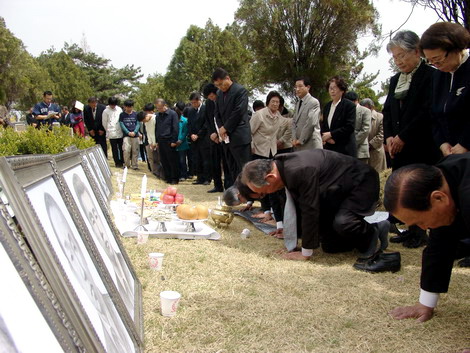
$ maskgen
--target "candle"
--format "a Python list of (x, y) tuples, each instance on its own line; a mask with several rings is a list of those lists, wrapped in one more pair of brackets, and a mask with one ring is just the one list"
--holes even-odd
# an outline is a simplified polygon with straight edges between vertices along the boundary
[(142, 179), (141, 194), (141, 198), (146, 198), (147, 179), (147, 178), (146, 174), (145, 174)]
[(126, 167), (125, 166), (122, 177), (122, 182), (125, 183), (127, 178), (128, 168)]

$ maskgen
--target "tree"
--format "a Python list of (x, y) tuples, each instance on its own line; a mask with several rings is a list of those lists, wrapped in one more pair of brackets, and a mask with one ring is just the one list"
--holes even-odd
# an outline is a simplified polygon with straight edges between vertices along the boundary
[(470, 0), (404, 0), (404, 1), (417, 5), (430, 8), (437, 14), (440, 19), (444, 21), (448, 21), (458, 23), (465, 27), (468, 30), (470, 30)]
[(257, 85), (251, 79), (252, 76), (250, 72), (253, 61), (253, 56), (245, 46), (241, 43), (234, 30), (234, 28), (229, 26), (222, 30), (209, 20), (204, 28), (191, 25), (188, 29), (186, 34), (182, 39), (172, 58), (165, 76), (165, 88), (174, 95), (174, 99), (179, 100), (186, 101), (192, 91), (201, 91), (202, 86), (210, 81), (211, 75), (215, 68), (222, 67), (228, 71), (232, 78), (250, 89)]
[(355, 59), (368, 53), (358, 53), (357, 40), (360, 35), (370, 32), (377, 38), (381, 30), (376, 23), (377, 13), (372, 4), (366, 0), (241, 0), (235, 18), (241, 29), (242, 40), (246, 41), (256, 57), (256, 72), (267, 84), (279, 84), (285, 93), (292, 95), (294, 77), (308, 75), (313, 81), (312, 93), (319, 98), (325, 93), (324, 84), (329, 77), (342, 72), (348, 80), (356, 77), (362, 68)]
[(52, 79), (52, 84), (50, 88), (54, 94), (55, 100), (61, 104), (70, 105), (72, 101), (79, 100), (82, 102), (86, 102), (87, 98), (92, 95), (93, 90), (87, 77), (84, 73), (63, 50), (54, 53), (53, 49), (50, 49), (46, 52), (44, 52), (38, 57), (38, 61), (43, 68), (47, 71)]
[(169, 102), (173, 102), (175, 98), (167, 92), (164, 83), (164, 76), (157, 74), (155, 74), (148, 77), (146, 83), (139, 84), (137, 89), (133, 97), (132, 97), (135, 101), (135, 110), (141, 110), (145, 104), (154, 102), (156, 98), (162, 98)]
[(360, 100), (365, 99), (363, 98), (368, 98), (372, 99), (375, 104), (376, 109), (379, 111), (383, 108), (379, 101), (381, 97), (385, 96), (387, 94), (383, 90), (378, 93), (375, 92), (372, 87), (375, 85), (375, 81), (379, 73), (378, 72), (374, 74), (365, 74), (360, 77), (351, 85), (350, 89), (355, 91), (358, 95)]
[(15, 37), (6, 26), (4, 19), (0, 17), (0, 103), (6, 105), (9, 109), (15, 102), (19, 109), (26, 109), (30, 107), (38, 101), (42, 95), (43, 90), (50, 89), (51, 81), (47, 71), (41, 68), (36, 61), (26, 50), (21, 40)]
[(93, 90), (93, 95), (105, 102), (108, 97), (116, 95), (127, 97), (133, 94), (139, 83), (139, 79), (143, 76), (140, 72), (140, 67), (134, 67), (134, 65), (127, 65), (122, 68), (116, 68), (110, 64), (110, 60), (99, 56), (88, 50), (86, 45), (84, 49), (76, 44), (72, 44), (64, 43), (64, 50), (83, 71), (87, 76)]

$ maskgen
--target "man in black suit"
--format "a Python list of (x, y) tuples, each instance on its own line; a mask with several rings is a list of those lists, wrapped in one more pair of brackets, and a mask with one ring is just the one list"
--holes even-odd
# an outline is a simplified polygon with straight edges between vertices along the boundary
[(106, 157), (107, 157), (107, 151), (106, 134), (105, 129), (102, 124), (102, 114), (106, 107), (105, 105), (98, 103), (97, 97), (92, 97), (88, 99), (88, 105), (85, 106), (84, 111), (84, 121), (90, 136), (95, 140), (95, 143), (101, 145), (101, 146)]
[[(210, 139), (210, 166), (211, 176), (214, 182), (214, 188), (209, 190), (208, 193), (224, 192), (224, 187), (227, 188), (233, 184), (227, 165), (222, 146), (218, 138), (218, 136), (214, 141)], [(216, 131), (215, 126), (214, 113), (215, 115), (215, 103), (217, 99), (217, 88), (213, 83), (208, 83), (203, 90), (204, 97), (206, 98), (205, 104), (205, 112), (204, 110), (206, 129), (209, 131)], [(224, 180), (222, 184), (222, 167), (224, 172)]]
[(430, 229), (430, 234), (427, 246), (423, 252), (421, 276), (421, 291), (419, 302), (412, 306), (398, 307), (392, 310), (391, 314), (395, 319), (416, 318), (422, 322), (431, 319), (439, 298), (439, 293), (447, 293), (451, 275), (454, 259), (470, 256), (470, 153), (448, 156), (435, 166), (431, 166), (423, 164), (411, 164), (394, 171), (387, 181), (384, 190), (384, 204), (387, 210), (400, 220), (406, 224), (419, 226), (423, 230)]
[(321, 245), (324, 252), (334, 253), (358, 249), (362, 260), (372, 258), (376, 253), (380, 241), (380, 249), (385, 250), (388, 244), (389, 221), (370, 224), (363, 218), (374, 213), (379, 197), (379, 175), (374, 169), (355, 158), (335, 152), (321, 149), (310, 149), (297, 152), (277, 155), (272, 159), (261, 159), (252, 161), (246, 164), (242, 173), (242, 182), (261, 197), (286, 188), (287, 203), (291, 203), (295, 208), (293, 215), (297, 214), (297, 233), (302, 241), (302, 249), (284, 254), (284, 258), (292, 260), (308, 260), (313, 254), (313, 250)]
[(209, 136), (205, 122), (205, 111), (206, 107), (201, 103), (201, 96), (199, 92), (194, 92), (189, 96), (191, 107), (188, 112), (188, 136), (191, 143), (191, 152), (193, 171), (198, 178), (192, 184), (197, 184), (210, 185), (210, 158), (208, 158), (210, 153)]
[(218, 88), (215, 113), (216, 129), (210, 132), (212, 141), (221, 140), (228, 167), (230, 172), (232, 183), (241, 171), (244, 164), (248, 162), (251, 158), (251, 133), (248, 114), (248, 93), (246, 89), (239, 84), (232, 81), (228, 73), (223, 68), (218, 68), (213, 72), (212, 79), (214, 85)]

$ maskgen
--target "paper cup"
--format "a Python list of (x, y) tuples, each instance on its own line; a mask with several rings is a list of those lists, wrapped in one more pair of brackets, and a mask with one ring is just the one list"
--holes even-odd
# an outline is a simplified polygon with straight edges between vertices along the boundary
[(137, 235), (137, 244), (145, 244), (148, 240), (148, 235), (149, 234), (145, 233), (138, 232)]
[(181, 296), (178, 292), (174, 291), (164, 291), (160, 293), (161, 305), (161, 312), (162, 316), (171, 317), (177, 314), (176, 313), (179, 301), (181, 297)]
[(149, 253), (149, 265), (151, 269), (158, 271), (160, 271), (162, 268), (164, 254), (162, 253)]

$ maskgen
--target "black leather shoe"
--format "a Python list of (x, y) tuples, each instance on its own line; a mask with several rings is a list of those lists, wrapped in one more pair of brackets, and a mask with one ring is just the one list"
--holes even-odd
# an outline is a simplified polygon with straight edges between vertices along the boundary
[(421, 229), (418, 230), (420, 231), (412, 232), (411, 232), (410, 236), (405, 240), (403, 242), (403, 246), (407, 248), (417, 248), (423, 246), (427, 244), (428, 237), (425, 231)]
[(362, 271), (374, 273), (385, 272), (396, 272), (400, 270), (401, 266), (401, 256), (399, 252), (387, 253), (379, 253), (374, 256), (370, 259), (364, 262), (360, 261), (357, 262), (352, 266), (356, 269)]
[(398, 235), (390, 237), (389, 241), (393, 243), (401, 243), (408, 239), (409, 238), (411, 234), (409, 230), (404, 230), (406, 231), (401, 232)]
[(214, 188), (209, 190), (208, 189), (207, 193), (212, 193), (221, 192), (225, 191), (221, 188)]
[(401, 234), (401, 232), (398, 228), (396, 224), (397, 223), (390, 223), (390, 227), (389, 232), (392, 233), (399, 235)]
[(461, 267), (470, 267), (470, 257), (466, 257), (464, 258), (458, 262), (458, 265)]

